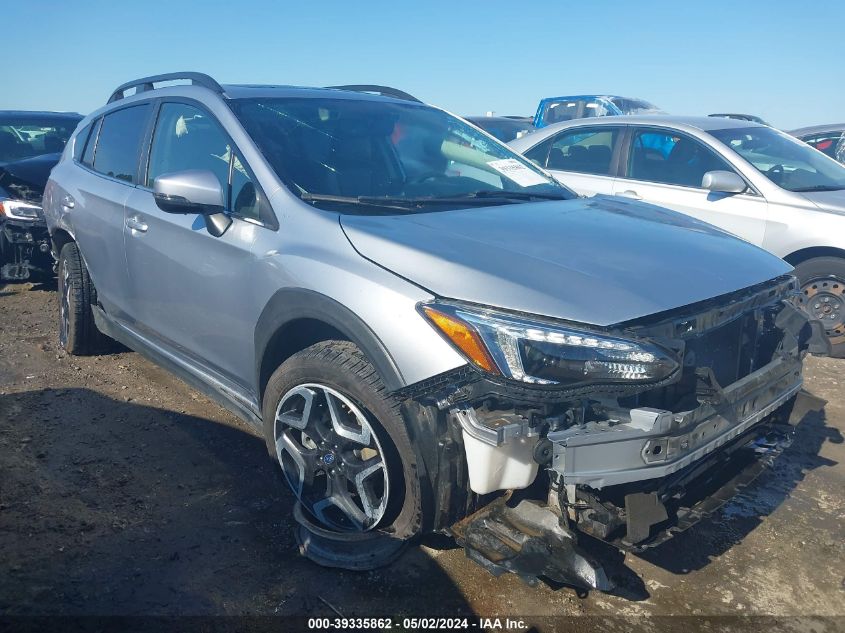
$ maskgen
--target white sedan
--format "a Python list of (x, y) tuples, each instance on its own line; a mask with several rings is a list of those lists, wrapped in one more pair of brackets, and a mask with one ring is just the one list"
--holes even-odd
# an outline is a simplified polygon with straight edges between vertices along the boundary
[(781, 257), (793, 265), (801, 283), (803, 308), (823, 323), (836, 357), (845, 357), (845, 166), (779, 130), (751, 122), (711, 117), (619, 116), (578, 120), (552, 125), (510, 142), (510, 146), (549, 171), (563, 183), (583, 195), (606, 194), (642, 200), (684, 213), (722, 228)]

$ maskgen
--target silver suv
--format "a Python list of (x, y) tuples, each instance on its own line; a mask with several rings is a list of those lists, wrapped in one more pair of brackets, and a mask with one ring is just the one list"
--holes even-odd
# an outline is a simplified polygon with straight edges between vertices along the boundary
[[(362, 569), (388, 563), (413, 539), (426, 532), (452, 533), (472, 558), (492, 571), (606, 589), (611, 585), (600, 564), (578, 546), (579, 531), (638, 552), (707, 514), (759, 460), (746, 458), (777, 447), (773, 439), (802, 385), (802, 357), (827, 341), (792, 304), (797, 287), (786, 262), (693, 218), (634, 201), (601, 197), (582, 199), (478, 128), (396, 90), (220, 85), (206, 75), (182, 73), (135, 80), (116, 89), (107, 105), (83, 119), (46, 186), (44, 207), (58, 264), (61, 344), (71, 354), (95, 353), (114, 339), (145, 355), (219, 401), (260, 431), (297, 499), (294, 510), (302, 552), (323, 565)], [(179, 78), (190, 85), (161, 85)]]

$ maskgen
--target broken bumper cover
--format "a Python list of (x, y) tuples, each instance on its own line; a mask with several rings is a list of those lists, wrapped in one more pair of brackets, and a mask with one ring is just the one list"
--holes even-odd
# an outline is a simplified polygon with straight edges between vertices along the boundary
[(689, 466), (743, 434), (785, 403), (800, 390), (803, 382), (801, 358), (779, 358), (719, 392), (714, 402), (703, 404), (694, 410), (678, 413), (648, 408), (612, 411), (611, 422), (591, 423), (547, 434), (553, 446), (552, 469), (562, 476), (564, 485), (575, 484), (588, 486), (594, 489), (669, 476)]

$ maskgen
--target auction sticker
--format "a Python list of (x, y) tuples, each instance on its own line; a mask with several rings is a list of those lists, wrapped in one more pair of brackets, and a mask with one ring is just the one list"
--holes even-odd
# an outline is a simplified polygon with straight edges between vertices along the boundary
[(488, 162), (488, 165), (503, 175), (517, 184), (525, 187), (542, 184), (549, 184), (549, 180), (515, 159), (502, 159)]

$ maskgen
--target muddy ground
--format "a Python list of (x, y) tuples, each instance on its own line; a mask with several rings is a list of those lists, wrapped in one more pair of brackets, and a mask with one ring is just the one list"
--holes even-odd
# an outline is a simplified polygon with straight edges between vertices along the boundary
[(531, 618), (554, 615), (845, 615), (845, 361), (809, 359), (806, 389), (829, 402), (822, 414), (809, 414), (800, 424), (795, 442), (775, 464), (720, 513), (643, 558), (627, 555), (620, 595), (578, 594), (570, 588), (530, 588), (513, 576), (495, 578), (465, 558), (463, 552), (436, 541), (414, 549), (390, 568), (365, 574), (322, 569), (299, 557), (293, 535), (292, 500), (260, 437), (215, 404), (133, 352), (85, 358), (69, 357), (57, 349), (55, 292), (48, 286), (21, 284), (0, 288), (0, 614), (298, 614), (361, 616), (386, 615), (519, 615)]

